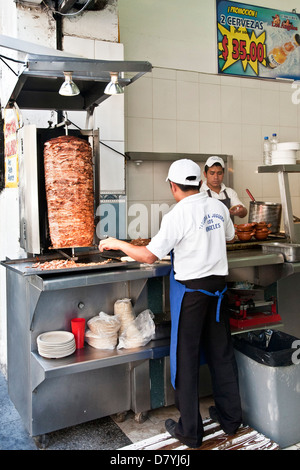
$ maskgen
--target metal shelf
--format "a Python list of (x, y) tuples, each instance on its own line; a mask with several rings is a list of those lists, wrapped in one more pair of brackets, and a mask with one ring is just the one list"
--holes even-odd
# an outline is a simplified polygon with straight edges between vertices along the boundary
[(258, 169), (258, 173), (273, 173), (284, 172), (291, 173), (300, 172), (300, 164), (290, 165), (285, 165), (281, 164), (283, 165), (267, 165), (259, 166)]
[(294, 165), (267, 165), (258, 167), (258, 173), (277, 173), (278, 177), (282, 208), (285, 234), (287, 238), (290, 243), (297, 243), (298, 239), (296, 234), (293, 220), (293, 216), (290, 193), (288, 175), (290, 173), (296, 173), (300, 172), (300, 167), (299, 163)]
[(47, 359), (39, 355), (37, 351), (30, 352), (33, 359), (32, 368), (32, 391), (46, 379), (54, 378), (76, 373), (84, 372), (97, 369), (143, 360), (161, 358), (169, 355), (169, 347), (170, 341), (168, 337), (167, 339), (155, 340), (149, 342), (146, 346), (132, 349), (127, 349), (99, 350), (85, 344), (84, 348), (77, 350), (72, 355), (59, 359)]

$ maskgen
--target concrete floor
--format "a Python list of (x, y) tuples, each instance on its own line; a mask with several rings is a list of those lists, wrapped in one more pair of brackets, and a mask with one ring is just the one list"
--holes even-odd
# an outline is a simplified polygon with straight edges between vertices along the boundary
[[(45, 450), (115, 450), (125, 446), (165, 432), (165, 420), (169, 418), (178, 419), (179, 414), (177, 410), (174, 406), (160, 408), (156, 410), (149, 411), (148, 419), (142, 423), (138, 423), (135, 419), (134, 413), (128, 412), (123, 422), (117, 422), (117, 417), (106, 417), (54, 432), (48, 434), (46, 446), (37, 442), (37, 440), (29, 436), (18, 413), (15, 408), (8, 395), (6, 379), (0, 371), (0, 450), (40, 450), (41, 448)], [(208, 417), (208, 408), (213, 402), (211, 397), (201, 398), (200, 405), (200, 411), (203, 419)], [(287, 450), (300, 450), (300, 443), (291, 447)]]
[[(178, 411), (174, 406), (166, 407), (155, 410), (151, 410), (148, 415), (148, 419), (142, 423), (138, 423), (135, 419), (135, 414), (130, 411), (126, 414), (125, 420), (119, 423), (117, 416), (106, 417), (47, 434), (47, 440), (46, 447), (42, 442), (42, 446), (35, 438), (30, 437), (18, 413), (8, 395), (7, 388), (7, 383), (4, 376), (0, 371), (0, 450), (38, 450), (42, 448), (45, 450), (114, 450), (156, 435), (166, 431), (164, 424), (166, 419), (171, 418), (177, 420), (179, 415)], [(208, 407), (212, 402), (211, 398), (202, 400), (201, 411), (203, 418), (208, 416)]]

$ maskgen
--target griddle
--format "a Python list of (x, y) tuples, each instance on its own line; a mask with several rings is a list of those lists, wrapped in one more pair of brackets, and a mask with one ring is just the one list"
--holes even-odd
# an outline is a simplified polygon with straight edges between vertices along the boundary
[(45, 269), (34, 268), (33, 265), (38, 262), (44, 263), (45, 262), (54, 260), (73, 259), (68, 256), (64, 257), (61, 253), (56, 253), (32, 257), (31, 258), (9, 259), (1, 261), (0, 264), (5, 267), (25, 276), (30, 276), (34, 275), (43, 276), (59, 274), (66, 274), (73, 273), (75, 274), (84, 271), (96, 271), (124, 269), (139, 268), (141, 263), (134, 261), (121, 261), (121, 257), (126, 255), (120, 251), (109, 250), (102, 254), (97, 251), (93, 251), (85, 253), (76, 253), (76, 259), (74, 256), (74, 261), (81, 263), (102, 262), (112, 258), (112, 261), (106, 264), (100, 265), (92, 265), (53, 269)]

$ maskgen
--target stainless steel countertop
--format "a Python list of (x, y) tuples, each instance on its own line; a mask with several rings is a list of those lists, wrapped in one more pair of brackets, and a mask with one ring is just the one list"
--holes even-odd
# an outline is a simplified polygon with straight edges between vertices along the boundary
[(227, 252), (229, 270), (233, 268), (247, 267), (252, 266), (262, 266), (267, 265), (280, 264), (284, 263), (284, 256), (280, 253), (263, 253), (261, 247), (256, 249), (242, 250)]
[[(65, 273), (60, 272), (59, 275), (54, 271), (46, 271), (42, 274), (33, 274), (25, 276), (28, 282), (41, 291), (52, 290), (56, 290), (86, 286), (118, 282), (125, 282), (140, 279), (165, 276), (169, 275), (170, 269), (170, 262), (166, 261), (161, 261), (152, 265), (144, 264), (140, 264), (136, 267), (119, 269), (118, 268), (105, 270), (75, 271)], [(280, 253), (263, 253), (261, 247), (245, 250), (227, 251), (229, 269), (258, 266), (276, 265), (284, 263), (284, 256)], [(22, 269), (17, 264), (5, 267), (15, 270), (16, 273), (23, 275)]]

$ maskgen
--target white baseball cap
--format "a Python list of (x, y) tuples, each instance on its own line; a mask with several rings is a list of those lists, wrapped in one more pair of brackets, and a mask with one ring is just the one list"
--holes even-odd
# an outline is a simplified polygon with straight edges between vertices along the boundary
[(205, 164), (205, 166), (211, 167), (217, 163), (218, 163), (223, 167), (221, 168), (225, 168), (225, 166), (224, 162), (222, 158), (217, 156), (212, 156), (208, 158)]
[(166, 181), (170, 180), (175, 183), (180, 184), (194, 186), (198, 186), (200, 182), (201, 177), (201, 173), (200, 168), (195, 162), (189, 159), (180, 159), (172, 163), (169, 169), (168, 174)]

